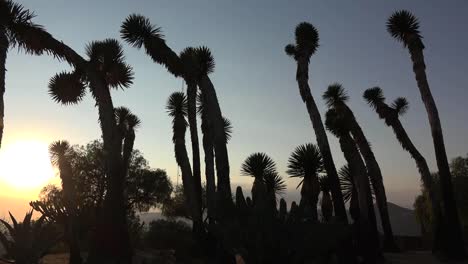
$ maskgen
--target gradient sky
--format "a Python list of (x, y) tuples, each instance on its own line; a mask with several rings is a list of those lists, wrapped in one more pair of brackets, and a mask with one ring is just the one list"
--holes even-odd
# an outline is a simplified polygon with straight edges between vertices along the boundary
[[(277, 162), (278, 170), (285, 175), (288, 156), (297, 145), (316, 140), (304, 105), (300, 98), (295, 78), (295, 62), (284, 54), (284, 46), (294, 40), (294, 28), (299, 22), (308, 21), (318, 28), (320, 35), (320, 47), (311, 60), (310, 85), (323, 115), (325, 109), (321, 96), (328, 85), (334, 82), (341, 82), (350, 95), (350, 106), (364, 129), (382, 169), (389, 200), (410, 208), (419, 189), (419, 175), (409, 155), (401, 149), (392, 132), (363, 101), (362, 94), (365, 89), (380, 85), (389, 101), (401, 95), (410, 101), (410, 110), (402, 120), (414, 142), (428, 160), (431, 169), (435, 169), (433, 148), (425, 110), (421, 102), (408, 53), (402, 46), (390, 37), (385, 28), (386, 19), (395, 9), (409, 9), (419, 17), (426, 47), (425, 52), (429, 81), (440, 112), (449, 158), (468, 153), (467, 97), (468, 41), (466, 33), (468, 2), (463, 0), (445, 1), (395, 1), (309, 1), (212, 1), (206, 0), (188, 1), (158, 1), (88, 0), (76, 1), (54, 0), (23, 0), (18, 2), (37, 13), (36, 22), (45, 26), (49, 32), (82, 54), (86, 43), (107, 38), (119, 38), (119, 28), (126, 16), (132, 13), (141, 13), (163, 29), (168, 45), (178, 52), (187, 46), (208, 45), (216, 58), (216, 68), (212, 76), (223, 112), (233, 123), (234, 133), (229, 145), (232, 184), (249, 186), (251, 179), (239, 176), (240, 164), (252, 152), (266, 152)], [(97, 110), (90, 95), (79, 105), (66, 107), (53, 102), (47, 92), (48, 81), (55, 73), (69, 69), (67, 64), (46, 56), (33, 57), (11, 49), (7, 63), (5, 144), (23, 139), (36, 139), (48, 142), (64, 138), (75, 144), (83, 144), (100, 137)], [(135, 69), (135, 83), (129, 90), (112, 92), (115, 106), (127, 106), (142, 119), (142, 125), (137, 134), (135, 147), (142, 151), (152, 167), (165, 168), (175, 181), (177, 168), (173, 152), (171, 122), (165, 111), (166, 98), (173, 92), (182, 90), (182, 80), (173, 78), (163, 67), (152, 62), (144, 53), (123, 43), (128, 63)], [(333, 153), (338, 167), (345, 163), (335, 137), (329, 135)], [(289, 200), (297, 199), (296, 181), (288, 180), (290, 191)]]

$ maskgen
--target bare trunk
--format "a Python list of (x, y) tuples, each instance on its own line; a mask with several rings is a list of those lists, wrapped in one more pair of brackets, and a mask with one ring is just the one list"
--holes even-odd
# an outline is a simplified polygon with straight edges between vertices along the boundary
[(358, 197), (357, 198), (359, 206), (359, 217), (357, 222), (359, 229), (359, 236), (358, 240), (360, 241), (361, 252), (365, 259), (365, 263), (376, 263), (380, 255), (379, 242), (378, 234), (370, 186), (369, 181), (364, 163), (354, 141), (350, 135), (344, 135), (339, 138), (341, 148), (344, 154), (345, 158), (349, 165), (351, 170)]
[(466, 253), (463, 239), (461, 226), (455, 199), (454, 198), (451, 174), (446, 152), (441, 124), (437, 108), (428, 83), (425, 70), (426, 66), (424, 61), (423, 48), (416, 45), (410, 45), (409, 49), (413, 65), (413, 69), (421, 96), (426, 109), (431, 129), (440, 181), (445, 223), (447, 228), (444, 232), (449, 239), (445, 240), (446, 251), (450, 257), (457, 259), (461, 259), (466, 257)]
[(213, 144), (212, 127), (210, 122), (207, 117), (207, 114), (203, 112), (202, 115), (202, 124), (203, 140), (203, 145), (205, 157), (205, 170), (207, 198), (207, 213), (209, 221), (212, 222), (215, 216), (216, 200), (216, 186), (215, 182), (214, 159)]
[(348, 223), (347, 216), (340, 185), (338, 176), (331, 152), (325, 129), (321, 119), (320, 113), (312, 95), (308, 83), (308, 60), (305, 58), (301, 58), (297, 63), (297, 72), (296, 77), (302, 99), (306, 104), (310, 119), (314, 129), (318, 146), (323, 157), (324, 165), (325, 169), (330, 180), (331, 190), (335, 213), (339, 222), (347, 224)]
[(196, 112), (197, 112), (196, 102), (197, 92), (197, 86), (195, 82), (187, 82), (187, 87), (188, 109), (187, 114), (190, 131), (192, 151), (193, 170), (193, 174), (196, 199), (198, 199), (198, 203), (200, 212), (201, 214), (202, 208), (202, 186), (201, 182), (200, 161), (200, 155), (199, 144)]
[(121, 151), (121, 142), (119, 139), (117, 126), (115, 122), (114, 109), (109, 89), (99, 77), (92, 70), (88, 70), (88, 75), (91, 81), (91, 86), (95, 94), (99, 112), (99, 117), (103, 136), (104, 154), (106, 167), (107, 181), (107, 191), (104, 200), (104, 206), (102, 214), (99, 218), (93, 246), (88, 259), (88, 263), (131, 263), (132, 252), (127, 225), (126, 203), (124, 197), (124, 180)]
[(213, 142), (215, 153), (215, 160), (217, 176), (217, 196), (216, 209), (217, 213), (221, 218), (225, 218), (233, 212), (233, 206), (232, 195), (230, 183), (229, 158), (228, 159), (227, 143), (224, 132), (224, 124), (221, 111), (214, 87), (209, 77), (205, 75), (200, 79), (199, 86), (206, 99), (206, 104), (205, 104), (207, 116), (213, 128)]
[(128, 176), (128, 172), (130, 164), (130, 160), (134, 145), (135, 136), (135, 132), (132, 128), (125, 137), (124, 139), (123, 150), (123, 159), (122, 157), (123, 163), (123, 167), (122, 171), (123, 175), (124, 178)]
[(384, 249), (391, 251), (397, 251), (399, 250), (395, 242), (388, 212), (387, 198), (382, 175), (379, 165), (371, 148), (368, 141), (350, 109), (346, 106), (344, 106), (350, 121), (351, 121), (351, 132), (364, 159), (371, 181), (375, 194), (377, 204), (384, 233)]
[(332, 218), (333, 212), (333, 206), (330, 194), (328, 191), (324, 191), (326, 192), (322, 192), (321, 206), (321, 210), (324, 223), (325, 222), (330, 222)]
[(3, 27), (0, 27), (0, 98), (0, 148), (2, 141), (3, 137), (4, 125), (4, 100), (5, 86), (6, 64), (7, 54), (9, 46), (8, 40), (6, 34), (6, 33)]
[(411, 157), (414, 159), (419, 171), (424, 188), (427, 190), (431, 204), (433, 217), (432, 222), (433, 250), (434, 252), (440, 249), (442, 241), (440, 241), (441, 223), (441, 218), (442, 218), (440, 205), (439, 198), (436, 196), (433, 184), (433, 180), (428, 166), (426, 160), (414, 145), (409, 137), (400, 121), (397, 117), (390, 117), (386, 119), (386, 123), (391, 126), (398, 140), (403, 148), (410, 153)]
[(299, 205), (300, 210), (302, 215), (306, 220), (310, 220), (314, 222), (318, 221), (317, 207), (320, 190), (319, 191), (318, 181), (315, 176), (307, 175), (304, 179), (302, 184), (301, 193), (301, 199)]

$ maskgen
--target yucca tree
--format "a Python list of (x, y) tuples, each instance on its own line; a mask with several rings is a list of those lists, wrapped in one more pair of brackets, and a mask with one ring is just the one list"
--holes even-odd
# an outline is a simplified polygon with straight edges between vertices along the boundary
[[(95, 263), (107, 260), (129, 262), (131, 258), (131, 250), (128, 232), (126, 226), (126, 209), (124, 195), (124, 177), (123, 173), (121, 137), (116, 122), (113, 103), (110, 92), (110, 88), (127, 88), (132, 84), (133, 76), (132, 68), (126, 64), (122, 48), (118, 41), (110, 39), (90, 43), (86, 48), (86, 53), (89, 59), (86, 60), (67, 47), (59, 44), (48, 35), (40, 35), (46, 39), (45, 43), (55, 49), (65, 49), (67, 59), (72, 54), (70, 61), (74, 61), (76, 66), (74, 72), (64, 72), (57, 74), (49, 81), (49, 93), (54, 101), (66, 105), (78, 103), (84, 97), (86, 86), (89, 88), (98, 108), (99, 120), (102, 132), (105, 153), (106, 167), (106, 172), (109, 182), (104, 203), (104, 207), (91, 252), (88, 262)], [(114, 237), (105, 236), (98, 234), (111, 232)]]
[[(181, 77), (187, 81), (190, 77), (190, 73), (195, 72), (197, 84), (201, 91), (205, 94), (206, 100), (207, 116), (210, 120), (213, 131), (213, 143), (216, 154), (216, 167), (218, 180), (217, 195), (217, 200), (222, 203), (217, 206), (220, 216), (225, 217), (233, 205), (229, 174), (229, 162), (221, 110), (214, 87), (208, 75), (214, 71), (214, 59), (209, 49), (205, 47), (196, 48), (190, 52), (195, 53), (194, 60), (196, 63), (194, 70), (186, 65), (181, 59), (166, 43), (161, 32), (161, 28), (154, 26), (146, 17), (136, 14), (132, 14), (126, 18), (121, 27), (121, 37), (130, 44), (137, 48), (145, 47), (146, 52), (156, 63), (161, 64), (172, 74), (176, 77)], [(189, 73), (185, 70), (190, 69)]]
[(339, 222), (347, 223), (347, 216), (339, 184), (339, 180), (336, 168), (334, 163), (326, 133), (318, 108), (313, 97), (308, 83), (309, 75), (309, 65), (311, 56), (314, 54), (319, 46), (319, 37), (317, 29), (312, 25), (306, 22), (302, 22), (295, 28), (295, 44), (290, 44), (285, 47), (286, 54), (294, 58), (297, 64), (296, 78), (298, 85), (300, 94), (303, 101), (306, 105), (311, 123), (315, 132), (318, 146), (323, 157), (324, 167), (330, 178), (331, 192), (333, 197), (335, 213)]
[(333, 212), (333, 207), (332, 200), (330, 194), (330, 186), (329, 179), (327, 175), (324, 175), (319, 178), (319, 182), (322, 195), (321, 202), (321, 209), (322, 215), (324, 222), (329, 222), (332, 220)]
[(401, 97), (396, 99), (390, 106), (385, 103), (385, 98), (382, 89), (378, 87), (373, 87), (365, 91), (363, 95), (364, 98), (367, 102), (376, 112), (380, 118), (384, 120), (386, 125), (392, 128), (395, 134), (397, 139), (404, 150), (408, 151), (415, 162), (421, 176), (421, 180), (425, 189), (428, 193), (432, 205), (433, 223), (433, 230), (434, 242), (433, 249), (438, 250), (440, 235), (440, 229), (439, 229), (441, 214), (441, 210), (439, 201), (435, 194), (432, 177), (429, 168), (425, 159), (415, 146), (408, 135), (399, 118), (401, 116), (405, 114), (409, 106), (407, 100)]
[(354, 182), (354, 177), (350, 169), (349, 165), (345, 165), (340, 169), (339, 174), (340, 182), (343, 194), (344, 200), (345, 202), (349, 202), (349, 209), (350, 215), (355, 223), (358, 221), (360, 212), (359, 208), (358, 197), (357, 191)]
[(350, 167), (353, 176), (353, 181), (357, 191), (360, 211), (359, 218), (357, 222), (359, 227), (359, 237), (361, 252), (365, 259), (365, 263), (377, 263), (377, 260), (380, 255), (379, 241), (376, 220), (373, 205), (370, 185), (365, 165), (360, 153), (355, 142), (350, 133), (350, 121), (343, 116), (334, 109), (329, 109), (326, 114), (326, 125), (329, 131), (333, 133), (339, 140), (340, 146), (346, 160)]
[(170, 95), (167, 101), (166, 108), (169, 116), (173, 118), (172, 125), (173, 123), (173, 139), (175, 155), (177, 163), (181, 169), (184, 191), (184, 195), (187, 202), (187, 206), (191, 211), (192, 218), (194, 223), (193, 225), (193, 229), (196, 234), (200, 234), (202, 232), (203, 224), (201, 211), (197, 209), (201, 207), (197, 204), (199, 199), (196, 199), (196, 195), (192, 171), (185, 143), (185, 135), (187, 127), (186, 114), (187, 116), (187, 100), (185, 94), (181, 92), (175, 92)]
[(49, 151), (52, 163), (59, 168), (60, 176), (62, 183), (62, 188), (67, 212), (66, 229), (65, 231), (69, 244), (70, 259), (69, 264), (78, 264), (82, 263), (79, 241), (79, 230), (77, 220), (77, 209), (75, 201), (76, 199), (75, 187), (72, 167), (70, 163), (70, 156), (71, 147), (67, 141), (55, 141), (49, 145)]
[(34, 40), (24, 37), (25, 32), (32, 30), (42, 30), (42, 27), (32, 22), (32, 20), (35, 16), (34, 13), (20, 5), (10, 0), (0, 0), (0, 146), (2, 141), (4, 128), (4, 100), (5, 86), (6, 64), (8, 49), (17, 47), (29, 54), (34, 54), (38, 55), (42, 54), (43, 50), (34, 46)]
[(349, 98), (341, 84), (335, 83), (330, 85), (324, 94), (323, 97), (328, 107), (335, 109), (337, 113), (343, 116), (349, 123), (350, 127), (350, 131), (364, 159), (367, 169), (375, 194), (376, 200), (378, 207), (385, 237), (384, 242), (384, 247), (388, 250), (397, 252), (398, 248), (394, 240), (393, 232), (388, 212), (387, 199), (381, 171), (379, 165), (367, 139), (361, 127), (358, 123), (352, 111), (346, 104)]
[(10, 212), (11, 224), (0, 218), (0, 222), (4, 225), (8, 233), (6, 234), (0, 232), (0, 240), (6, 252), (7, 257), (17, 264), (36, 264), (40, 263), (41, 258), (45, 256), (50, 248), (54, 246), (59, 240), (60, 236), (52, 230), (50, 223), (45, 222), (45, 215), (36, 220), (32, 220), (33, 211), (31, 209), (25, 216), (22, 222), (18, 222)]
[(273, 173), (269, 173), (264, 176), (264, 180), (266, 189), (266, 193), (268, 197), (270, 203), (275, 211), (276, 213), (277, 201), (277, 196), (279, 196), (283, 195), (286, 190), (287, 187), (285, 182), (281, 176), (276, 172), (271, 172)]
[(254, 181), (251, 192), (254, 206), (264, 206), (266, 197), (267, 191), (265, 180), (266, 175), (271, 175), (276, 173), (276, 164), (267, 154), (263, 153), (254, 153), (248, 156), (241, 166), (241, 175), (253, 177)]
[(122, 147), (123, 151), (122, 153), (123, 169), (122, 169), (124, 177), (126, 177), (128, 173), (128, 166), (129, 168), (131, 154), (133, 150), (135, 138), (135, 132), (137, 128), (141, 125), (141, 120), (126, 107), (119, 107), (115, 109), (115, 113), (117, 125), (121, 134), (121, 137), (123, 141)]
[(446, 152), (442, 128), (437, 107), (431, 92), (426, 73), (426, 68), (423, 51), (425, 47), (423, 43), (418, 20), (412, 13), (406, 10), (400, 10), (393, 13), (387, 20), (387, 30), (393, 38), (402, 43), (404, 47), (408, 49), (413, 65), (413, 69), (422, 100), (425, 106), (429, 121), (440, 179), (443, 207), (444, 218), (447, 224), (448, 230), (445, 230), (450, 238), (446, 245), (448, 255), (456, 259), (466, 258), (466, 252), (464, 246), (463, 236), (455, 199), (454, 198), (451, 174)]
[(305, 218), (314, 221), (318, 221), (317, 205), (318, 203), (320, 193), (319, 174), (324, 172), (323, 160), (319, 148), (311, 143), (297, 146), (290, 156), (287, 167), (288, 167), (287, 174), (291, 177), (303, 178), (298, 186), (299, 188), (302, 184), (301, 191), (301, 199), (299, 205), (301, 212)]

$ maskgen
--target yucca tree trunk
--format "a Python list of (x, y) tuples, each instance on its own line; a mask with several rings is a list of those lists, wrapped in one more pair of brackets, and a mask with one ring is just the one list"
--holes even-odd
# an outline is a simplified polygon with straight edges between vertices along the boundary
[(333, 212), (333, 206), (330, 194), (327, 190), (326, 192), (322, 192), (321, 209), (324, 222), (330, 222), (332, 218)]
[(418, 45), (409, 45), (409, 50), (413, 64), (413, 69), (422, 100), (425, 106), (428, 117), (432, 135), (438, 169), (439, 173), (444, 214), (444, 220), (446, 223), (447, 230), (444, 230), (449, 238), (446, 242), (446, 249), (450, 256), (456, 258), (464, 258), (466, 255), (460, 221), (454, 196), (450, 169), (445, 148), (443, 133), (437, 107), (429, 87), (425, 70), (426, 68), (424, 60), (423, 49)]
[(341, 190), (338, 176), (331, 152), (328, 140), (324, 126), (322, 122), (321, 116), (310, 90), (308, 82), (309, 77), (308, 73), (309, 65), (307, 58), (299, 58), (297, 61), (297, 70), (296, 77), (302, 99), (306, 104), (310, 119), (314, 129), (318, 146), (322, 155), (325, 169), (330, 180), (330, 187), (333, 199), (334, 209), (337, 219), (339, 222), (347, 224), (348, 223), (346, 211)]
[(318, 185), (318, 180), (314, 177), (309, 175), (309, 176), (304, 177), (301, 190), (301, 199), (299, 205), (300, 210), (303, 217), (314, 222), (318, 221), (317, 205), (320, 191)]
[(104, 83), (102, 79), (93, 72), (88, 70), (88, 75), (90, 78), (90, 83), (95, 93), (98, 109), (101, 128), (103, 135), (103, 142), (105, 154), (106, 172), (108, 176), (107, 185), (107, 191), (104, 200), (103, 214), (97, 227), (95, 240), (88, 261), (90, 263), (131, 263), (132, 250), (127, 225), (126, 203), (124, 197), (124, 182), (123, 165), (121, 153), (121, 143), (114, 115), (114, 109), (109, 89)]
[(202, 116), (202, 124), (201, 124), (203, 135), (203, 145), (205, 157), (204, 156), (205, 164), (205, 170), (207, 198), (207, 213), (210, 224), (215, 216), (216, 200), (216, 191), (214, 161), (213, 143), (212, 128), (207, 116), (203, 109)]
[(130, 160), (134, 145), (135, 137), (135, 131), (132, 129), (130, 129), (124, 139), (123, 150), (123, 167), (122, 172), (123, 170), (123, 176), (126, 177), (128, 176), (128, 172), (130, 164)]
[(216, 206), (217, 213), (222, 219), (232, 213), (233, 205), (231, 188), (230, 183), (230, 174), (229, 161), (227, 147), (227, 143), (224, 131), (224, 124), (221, 111), (215, 89), (211, 81), (207, 75), (201, 77), (199, 84), (200, 89), (204, 95), (206, 100), (205, 109), (206, 107), (207, 118), (209, 119), (213, 129), (213, 143), (215, 154), (215, 160), (217, 176), (217, 193)]
[(194, 184), (194, 180), (191, 167), (190, 162), (186, 148), (185, 141), (186, 124), (183, 116), (174, 116), (173, 131), (173, 136), (174, 148), (176, 160), (178, 164), (181, 169), (183, 186), (184, 188), (184, 196), (188, 206), (189, 207), (193, 222), (193, 230), (195, 234), (200, 234), (202, 230), (203, 223), (202, 218), (201, 211), (199, 210), (198, 199), (195, 198), (196, 196)]
[(200, 156), (199, 143), (197, 123), (197, 110), (196, 103), (197, 91), (197, 87), (196, 82), (187, 81), (187, 97), (188, 103), (187, 113), (191, 139), (192, 152), (193, 170), (192, 169), (193, 174), (196, 199), (198, 199), (198, 203), (200, 212), (201, 214), (202, 208), (202, 186), (201, 182), (200, 161)]
[(0, 148), (2, 141), (3, 137), (4, 125), (4, 100), (5, 86), (6, 64), (7, 54), (9, 46), (9, 43), (7, 38), (6, 33), (4, 28), (0, 26), (0, 98)]
[(365, 263), (376, 263), (380, 256), (379, 241), (375, 215), (372, 198), (370, 185), (365, 166), (363, 161), (354, 141), (350, 135), (342, 135), (339, 139), (340, 145), (346, 160), (350, 167), (353, 177), (354, 184), (356, 187), (357, 198), (359, 206), (359, 217), (357, 222), (359, 227), (359, 236), (360, 246), (365, 259)]
[(362, 129), (355, 119), (348, 107), (346, 110), (350, 116), (351, 123), (351, 132), (364, 159), (371, 181), (374, 191), (384, 234), (384, 249), (391, 251), (397, 251), (399, 250), (395, 242), (392, 228), (388, 212), (387, 198), (382, 175), (379, 165), (371, 148), (369, 143), (362, 130)]
[(439, 200), (435, 193), (432, 176), (431, 175), (430, 170), (424, 157), (423, 156), (414, 145), (400, 121), (397, 116), (389, 116), (382, 112), (382, 116), (384, 116), (387, 125), (391, 126), (397, 138), (403, 149), (409, 152), (411, 156), (414, 160), (419, 171), (424, 188), (427, 190), (431, 204), (433, 217), (432, 222), (433, 251), (439, 250), (441, 245), (440, 237), (441, 227), (441, 210)]

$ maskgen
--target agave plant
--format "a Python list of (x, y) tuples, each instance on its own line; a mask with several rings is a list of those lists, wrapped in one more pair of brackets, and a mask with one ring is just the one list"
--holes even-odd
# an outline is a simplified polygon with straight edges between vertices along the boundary
[(26, 214), (22, 222), (18, 222), (10, 212), (10, 216), (12, 224), (0, 219), (1, 222), (5, 227), (8, 232), (7, 234), (0, 233), (0, 241), (3, 245), (6, 251), (6, 258), (11, 260), (18, 264), (38, 264), (41, 258), (47, 253), (49, 249), (57, 243), (60, 237), (51, 226), (48, 222), (45, 221), (45, 216), (41, 216), (38, 220), (32, 220), (33, 211), (32, 210)]

